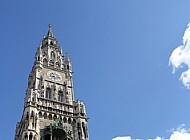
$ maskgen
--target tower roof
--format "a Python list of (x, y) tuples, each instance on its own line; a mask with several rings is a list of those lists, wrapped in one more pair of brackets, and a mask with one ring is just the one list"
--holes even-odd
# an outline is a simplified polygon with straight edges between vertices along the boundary
[(53, 37), (53, 33), (51, 28), (51, 24), (48, 25), (48, 30), (47, 37)]

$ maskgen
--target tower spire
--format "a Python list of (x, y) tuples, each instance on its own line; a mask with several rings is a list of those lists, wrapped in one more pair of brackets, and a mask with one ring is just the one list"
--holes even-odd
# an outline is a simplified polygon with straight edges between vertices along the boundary
[(52, 29), (51, 28), (51, 24), (48, 25), (48, 30), (47, 37), (53, 37)]

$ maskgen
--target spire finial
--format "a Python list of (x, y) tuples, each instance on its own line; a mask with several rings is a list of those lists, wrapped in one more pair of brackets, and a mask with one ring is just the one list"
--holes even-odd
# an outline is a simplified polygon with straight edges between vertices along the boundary
[(51, 29), (51, 24), (48, 25), (49, 29)]
[(51, 28), (51, 24), (48, 25), (48, 30), (47, 37), (53, 37), (52, 29)]
[(66, 61), (70, 61), (68, 53), (66, 53), (65, 61), (66, 59)]

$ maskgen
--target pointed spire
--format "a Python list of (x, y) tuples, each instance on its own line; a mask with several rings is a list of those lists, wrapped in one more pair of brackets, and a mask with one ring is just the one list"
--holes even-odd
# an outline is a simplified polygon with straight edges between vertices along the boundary
[(66, 53), (65, 61), (69, 61), (68, 62), (70, 61), (68, 53)]
[(51, 24), (48, 25), (48, 30), (47, 37), (53, 37), (52, 29), (51, 28)]
[(72, 76), (72, 65), (70, 60), (69, 57), (68, 53), (66, 53), (65, 62), (64, 60), (65, 70), (67, 70), (68, 71), (70, 76)]

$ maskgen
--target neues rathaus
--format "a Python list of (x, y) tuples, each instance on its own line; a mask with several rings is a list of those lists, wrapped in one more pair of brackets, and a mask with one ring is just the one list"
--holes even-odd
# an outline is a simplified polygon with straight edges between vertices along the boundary
[(14, 140), (89, 140), (87, 121), (88, 120), (84, 103), (80, 100), (74, 100), (73, 84), (72, 75), (72, 65), (67, 53), (63, 58), (63, 53), (61, 48), (59, 45), (57, 40), (54, 36), (50, 24), (46, 36), (42, 40), (38, 48), (35, 56), (35, 60), (30, 74), (28, 78), (28, 86), (26, 91), (26, 95), (24, 101), (24, 107), (22, 116), (21, 121), (17, 123), (16, 128), (15, 136)]

